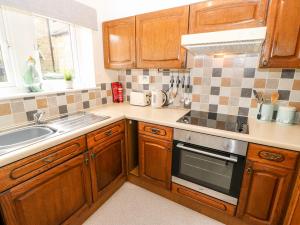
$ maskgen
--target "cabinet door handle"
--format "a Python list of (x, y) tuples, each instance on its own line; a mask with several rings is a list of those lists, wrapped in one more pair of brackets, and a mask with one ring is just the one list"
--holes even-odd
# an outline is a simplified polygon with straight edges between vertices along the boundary
[(85, 165), (88, 165), (88, 161), (89, 161), (88, 157), (85, 157), (84, 161)]
[(253, 170), (252, 167), (248, 167), (247, 169), (247, 173), (250, 174), (252, 174)]
[(95, 159), (96, 158), (96, 154), (94, 153), (92, 153), (91, 156), (92, 159)]
[(268, 64), (268, 60), (267, 59), (263, 59), (263, 63), (262, 61), (263, 66), (267, 66)]

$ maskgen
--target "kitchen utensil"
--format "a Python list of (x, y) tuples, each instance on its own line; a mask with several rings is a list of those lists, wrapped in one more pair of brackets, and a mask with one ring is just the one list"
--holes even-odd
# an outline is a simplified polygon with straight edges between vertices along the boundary
[(258, 94), (256, 90), (253, 90), (254, 95), (258, 103), (259, 101), (260, 103), (260, 99)]
[(277, 122), (287, 124), (293, 124), (295, 119), (296, 109), (296, 107), (284, 106), (279, 106), (277, 115), (276, 120)]
[(166, 92), (162, 90), (153, 90), (151, 93), (151, 106), (155, 108), (160, 108), (165, 105), (165, 104), (168, 100), (168, 97)]
[(190, 74), (187, 78), (187, 87), (186, 85), (187, 97), (185, 99), (184, 105), (187, 109), (189, 107), (191, 103), (190, 94), (191, 91), (190, 86)]
[(180, 95), (181, 95), (180, 99), (180, 103), (184, 103), (184, 100), (185, 96), (184, 98), (185, 89), (184, 91), (185, 85), (185, 76), (183, 76), (182, 78), (181, 85), (182, 83), (181, 88), (181, 90)]
[(263, 103), (260, 103), (259, 108), (259, 110), (257, 114), (257, 119), (260, 120), (261, 118), (261, 112)]
[(271, 96), (271, 102), (272, 104), (276, 104), (279, 98), (279, 96), (278, 92), (273, 92)]
[(175, 97), (177, 96), (180, 83), (179, 74), (176, 79), (176, 85), (174, 89), (173, 90), (172, 95), (173, 93), (173, 98), (177, 98)]
[(170, 81), (170, 87), (168, 91), (168, 97), (169, 101), (168, 99), (168, 104), (169, 104), (173, 103), (174, 99), (173, 98), (173, 91), (174, 81), (174, 77), (172, 74)]

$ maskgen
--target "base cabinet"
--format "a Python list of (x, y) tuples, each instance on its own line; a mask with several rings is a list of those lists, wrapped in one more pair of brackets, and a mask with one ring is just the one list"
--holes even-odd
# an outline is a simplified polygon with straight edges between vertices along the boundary
[(101, 198), (102, 194), (109, 189), (111, 184), (112, 184), (120, 178), (125, 177), (125, 158), (124, 139), (124, 135), (123, 133), (114, 137), (102, 144), (97, 145), (91, 149), (91, 169), (92, 185), (94, 202)]
[(246, 172), (243, 183), (237, 215), (245, 221), (252, 225), (264, 225), (268, 224), (273, 225), (282, 224), (281, 222), (288, 194), (289, 187), (291, 183), (292, 173), (290, 170), (268, 166), (260, 163), (248, 161), (246, 165)]
[(237, 216), (249, 224), (254, 225), (279, 225), (283, 224), (283, 218), (286, 210), (288, 198), (290, 194), (290, 188), (292, 185), (292, 180), (298, 156), (298, 153), (281, 149), (253, 144), (249, 145), (246, 165), (242, 184), (238, 207), (237, 212)]
[(299, 225), (300, 221), (300, 171), (298, 171), (298, 175), (297, 179), (292, 196), (290, 201), (288, 210), (285, 218), (284, 225)]
[(6, 225), (41, 225), (76, 224), (76, 219), (80, 214), (89, 209), (90, 205), (92, 204), (90, 180), (90, 175), (87, 161), (87, 156), (82, 154), (62, 164), (23, 183), (14, 187), (2, 195), (0, 199), (5, 222)]
[(167, 189), (170, 189), (171, 181), (171, 162), (172, 152), (171, 154), (172, 143), (168, 141), (161, 140), (151, 137), (143, 135), (139, 135), (139, 173), (142, 178), (147, 181), (156, 185), (158, 185)]

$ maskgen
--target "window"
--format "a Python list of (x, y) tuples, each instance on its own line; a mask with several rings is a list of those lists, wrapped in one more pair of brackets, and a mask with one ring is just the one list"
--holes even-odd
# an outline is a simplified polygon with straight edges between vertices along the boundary
[(69, 70), (74, 71), (74, 60), (72, 46), (72, 41), (71, 28), (69, 24), (53, 20), (46, 18), (35, 16), (34, 21), (36, 33), (36, 39), (39, 58), (41, 71), (44, 80), (57, 79), (64, 79), (63, 74), (65, 70)]

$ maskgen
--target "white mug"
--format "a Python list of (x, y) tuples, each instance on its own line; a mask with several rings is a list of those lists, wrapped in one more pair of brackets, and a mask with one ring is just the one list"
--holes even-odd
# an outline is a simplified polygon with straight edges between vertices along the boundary
[(165, 92), (161, 90), (153, 90), (151, 93), (151, 106), (155, 108), (160, 108), (165, 104), (167, 100), (167, 96), (166, 92)]

